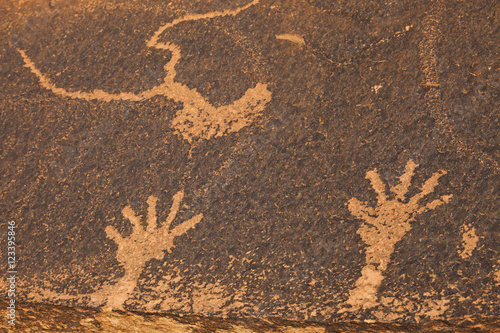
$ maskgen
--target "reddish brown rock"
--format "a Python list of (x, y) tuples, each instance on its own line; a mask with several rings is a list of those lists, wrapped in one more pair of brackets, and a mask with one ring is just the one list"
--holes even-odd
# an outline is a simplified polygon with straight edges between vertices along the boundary
[[(462, 327), (465, 318), (494, 318), (500, 312), (499, 199), (499, 74), (498, 49), (499, 5), (494, 1), (361, 1), (339, 2), (317, 0), (271, 1), (62, 1), (18, 1), (0, 4), (0, 92), (1, 183), (0, 206), (4, 268), (0, 275), (5, 291), (15, 286), (15, 297), (4, 292), (2, 300), (41, 304), (36, 313), (46, 306), (74, 306), (75, 325), (105, 325), (124, 313), (133, 322), (145, 322), (149, 315), (135, 317), (130, 312), (155, 313), (154, 321), (180, 326), (179, 321), (162, 315), (225, 318), (216, 329), (230, 331), (239, 319), (264, 321), (270, 318), (316, 323), (329, 333), (331, 323), (355, 321), (434, 325), (441, 319)], [(288, 324), (273, 324), (265, 329), (279, 331)], [(21, 325), (25, 311), (18, 307), (17, 323)], [(79, 313), (76, 306), (102, 310)]]

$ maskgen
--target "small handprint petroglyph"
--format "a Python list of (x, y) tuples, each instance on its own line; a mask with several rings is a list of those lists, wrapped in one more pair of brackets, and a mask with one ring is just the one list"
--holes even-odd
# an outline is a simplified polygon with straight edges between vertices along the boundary
[(173, 196), (173, 202), (166, 220), (162, 223), (157, 224), (156, 204), (159, 199), (151, 195), (147, 200), (148, 206), (146, 220), (146, 229), (141, 223), (141, 217), (137, 215), (129, 205), (122, 210), (122, 215), (132, 223), (132, 233), (128, 236), (122, 236), (113, 226), (107, 226), (105, 230), (107, 237), (113, 240), (118, 246), (116, 257), (126, 273), (114, 283), (106, 282), (95, 292), (70, 295), (45, 289), (34, 289), (28, 296), (33, 299), (42, 300), (50, 299), (55, 300), (85, 301), (86, 306), (100, 307), (104, 306), (109, 309), (123, 309), (125, 301), (132, 295), (141, 274), (148, 261), (153, 259), (162, 260), (165, 255), (164, 251), (170, 252), (174, 246), (174, 240), (196, 226), (203, 219), (203, 214), (199, 214), (171, 228), (173, 222), (179, 210), (181, 202), (185, 193), (181, 190)]
[(420, 192), (408, 200), (404, 200), (417, 166), (411, 158), (405, 168), (405, 172), (400, 178), (400, 183), (390, 188), (391, 192), (396, 196), (390, 201), (386, 194), (386, 187), (376, 170), (367, 171), (366, 178), (370, 180), (373, 188), (377, 194), (377, 203), (375, 207), (371, 207), (355, 198), (349, 199), (348, 206), (351, 213), (356, 217), (364, 221), (358, 231), (361, 238), (366, 244), (366, 265), (362, 270), (362, 275), (356, 282), (356, 287), (352, 290), (346, 304), (352, 306), (347, 311), (355, 311), (361, 308), (370, 308), (377, 305), (377, 291), (383, 279), (383, 275), (395, 246), (411, 228), (411, 222), (415, 220), (416, 216), (450, 201), (452, 195), (445, 195), (423, 206), (419, 206), (419, 201), (425, 196), (433, 192), (438, 183), (438, 179), (447, 173), (441, 169), (432, 175), (423, 185)]
[(125, 270), (125, 275), (115, 284), (108, 287), (113, 290), (112, 297), (108, 298), (107, 306), (116, 308), (121, 306), (130, 295), (135, 287), (138, 279), (147, 261), (154, 259), (161, 260), (165, 255), (164, 251), (170, 252), (174, 244), (174, 239), (178, 236), (182, 235), (192, 228), (201, 221), (203, 214), (199, 214), (173, 228), (170, 228), (173, 221), (178, 213), (179, 207), (184, 195), (183, 190), (174, 195), (170, 212), (165, 222), (160, 225), (157, 224), (156, 205), (158, 198), (150, 196), (147, 201), (148, 206), (145, 229), (141, 223), (141, 218), (137, 216), (130, 206), (126, 206), (122, 211), (123, 216), (131, 222), (133, 231), (129, 237), (123, 237), (113, 226), (107, 226), (105, 230), (108, 237), (114, 241), (118, 246), (117, 253), (117, 258)]

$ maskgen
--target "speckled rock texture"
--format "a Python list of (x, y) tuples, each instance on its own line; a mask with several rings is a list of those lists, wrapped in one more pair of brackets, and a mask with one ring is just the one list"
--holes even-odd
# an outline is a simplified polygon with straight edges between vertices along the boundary
[[(165, 325), (197, 325), (211, 332), (241, 331), (278, 332), (337, 332), (332, 324), (355, 321), (401, 323), (401, 329), (428, 328), (444, 320), (467, 332), (477, 322), (494, 326), (500, 313), (500, 141), (499, 56), (500, 6), (497, 1), (419, 0), (372, 1), (282, 0), (131, 1), (0, 0), (0, 243), (3, 269), (0, 273), (2, 291), (15, 287), (15, 296), (2, 292), (0, 300), (17, 302), (17, 325), (22, 325), (31, 306), (40, 314), (65, 305), (74, 308), (63, 312), (91, 331), (114, 320), (158, 321)], [(214, 318), (213, 329), (196, 322), (202, 318)], [(252, 319), (261, 326), (248, 326)], [(193, 319), (183, 323), (179, 316)]]
[[(174, 316), (166, 314), (154, 314), (136, 313), (124, 311), (100, 311), (93, 309), (75, 307), (71, 308), (55, 305), (24, 303), (20, 305), (20, 320), (14, 331), (21, 332), (104, 332), (137, 332), (158, 333), (162, 332), (175, 333), (374, 333), (379, 332), (390, 333), (403, 332), (407, 333), (416, 332), (435, 333), (442, 332), (465, 333), (489, 333), (500, 332), (500, 319), (496, 318), (469, 317), (450, 321), (430, 321), (421, 324), (395, 323), (366, 323), (358, 322), (327, 324), (289, 321), (277, 318), (257, 319), (232, 319), (210, 318), (195, 316)], [(0, 322), (0, 329), (12, 330), (6, 322)], [(3, 308), (5, 303), (0, 301)]]

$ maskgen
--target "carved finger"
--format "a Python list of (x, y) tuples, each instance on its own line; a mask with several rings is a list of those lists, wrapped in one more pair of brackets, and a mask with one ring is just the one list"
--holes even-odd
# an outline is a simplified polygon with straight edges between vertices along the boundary
[(386, 189), (385, 185), (380, 178), (379, 174), (377, 173), (377, 169), (373, 169), (375, 170), (368, 171), (366, 175), (366, 178), (370, 180), (373, 188), (377, 194), (378, 205), (379, 205), (383, 204), (386, 200), (387, 198), (385, 193)]
[(180, 202), (181, 202), (184, 196), (184, 192), (185, 191), (181, 190), (180, 191), (176, 193), (173, 197), (173, 202), (168, 216), (163, 227), (167, 229), (168, 230), (172, 222), (175, 218), (178, 212), (180, 206)]
[(367, 220), (371, 218), (369, 214), (374, 215), (374, 209), (370, 207), (368, 207), (356, 198), (353, 198), (349, 200), (348, 204), (348, 208), (352, 214), (356, 217), (360, 219)]
[(418, 213), (422, 213), (428, 210), (432, 210), (441, 205), (445, 203), (448, 203), (451, 198), (454, 195), (445, 195), (447, 196), (442, 196), (441, 199), (438, 199), (434, 200), (426, 205), (426, 206), (419, 208)]
[(158, 200), (159, 199), (153, 196), (150, 196), (147, 201), (148, 206), (147, 215), (147, 230), (149, 233), (153, 232), (157, 225), (156, 204)]
[(107, 235), (107, 237), (113, 240), (118, 244), (122, 239), (123, 238), (119, 232), (112, 226), (107, 226), (105, 229), (105, 231)]
[(405, 168), (405, 171), (403, 175), (399, 177), (400, 183), (397, 185), (391, 188), (391, 192), (395, 194), (397, 199), (404, 200), (404, 198), (407, 192), (410, 185), (411, 185), (411, 181), (415, 170), (418, 165), (418, 164), (413, 163), (415, 162), (411, 159), (410, 159), (407, 164)]
[(133, 227), (134, 230), (141, 227), (140, 222), (140, 218), (136, 216), (134, 211), (132, 210), (130, 206), (126, 206), (122, 211), (122, 215), (132, 223)]
[(171, 235), (175, 237), (183, 234), (193, 227), (202, 220), (203, 216), (203, 214), (199, 214), (184, 222), (177, 226), (171, 231)]
[(447, 172), (443, 170), (439, 170), (439, 171), (435, 173), (426, 181), (424, 183), (421, 189), (421, 192), (412, 197), (409, 203), (410, 205), (414, 205), (418, 204), (418, 201), (428, 194), (434, 191), (434, 188), (439, 184), (438, 179), (442, 176), (446, 174)]

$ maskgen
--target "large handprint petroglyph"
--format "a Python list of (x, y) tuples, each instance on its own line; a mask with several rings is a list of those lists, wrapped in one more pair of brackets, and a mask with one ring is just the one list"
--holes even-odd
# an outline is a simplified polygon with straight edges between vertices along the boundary
[(400, 183), (389, 190), (396, 196), (393, 200), (388, 200), (386, 193), (386, 187), (376, 170), (367, 171), (366, 178), (370, 180), (373, 188), (377, 194), (377, 203), (376, 207), (371, 207), (355, 198), (349, 199), (348, 206), (351, 213), (356, 217), (365, 221), (357, 232), (367, 245), (366, 252), (366, 265), (362, 270), (362, 275), (356, 282), (356, 287), (352, 290), (346, 304), (352, 306), (347, 311), (355, 311), (361, 308), (370, 308), (377, 305), (377, 291), (383, 279), (383, 273), (386, 269), (391, 255), (394, 251), (395, 246), (411, 228), (411, 222), (415, 220), (416, 216), (450, 201), (452, 195), (446, 195), (423, 206), (419, 206), (419, 201), (426, 195), (431, 193), (438, 184), (438, 179), (447, 173), (441, 170), (433, 174), (423, 185), (420, 192), (405, 202), (405, 198), (417, 165), (410, 159), (405, 168), (405, 172), (400, 178)]
[(183, 22), (214, 18), (224, 16), (234, 16), (253, 5), (257, 4), (260, 0), (255, 0), (250, 3), (237, 9), (194, 15), (186, 15), (160, 27), (146, 43), (146, 46), (171, 52), (172, 58), (164, 67), (166, 74), (162, 84), (137, 94), (126, 92), (115, 94), (98, 89), (91, 92), (71, 91), (58, 87), (45, 75), (39, 70), (24, 50), (18, 49), (26, 66), (38, 77), (40, 85), (57, 95), (75, 99), (109, 101), (117, 100), (132, 101), (140, 101), (161, 95), (183, 103), (183, 109), (178, 111), (172, 122), (172, 126), (182, 138), (191, 143), (197, 139), (209, 139), (240, 130), (251, 123), (256, 117), (260, 115), (271, 98), (271, 93), (267, 88), (267, 84), (257, 83), (255, 87), (248, 89), (242, 97), (231, 104), (218, 107), (215, 107), (209, 102), (195, 89), (191, 89), (187, 86), (175, 81), (176, 73), (175, 67), (181, 58), (181, 49), (173, 43), (165, 43), (159, 42), (160, 36), (165, 30)]
[(113, 284), (107, 282), (99, 289), (93, 293), (81, 294), (73, 296), (44, 290), (30, 293), (30, 297), (34, 298), (66, 300), (76, 301), (85, 299), (89, 299), (88, 306), (103, 306), (114, 309), (122, 309), (125, 302), (132, 295), (140, 276), (148, 261), (154, 259), (161, 260), (165, 255), (164, 251), (170, 252), (174, 245), (174, 240), (196, 226), (203, 219), (203, 214), (196, 215), (172, 228), (171, 225), (179, 210), (181, 202), (185, 193), (181, 190), (173, 196), (173, 202), (167, 219), (159, 226), (157, 222), (156, 203), (159, 199), (151, 195), (147, 201), (148, 207), (146, 219), (146, 230), (141, 223), (141, 218), (137, 216), (130, 206), (126, 206), (122, 211), (122, 215), (131, 222), (133, 231), (129, 236), (123, 237), (113, 226), (107, 226), (105, 230), (107, 237), (113, 240), (118, 246), (116, 257), (126, 273)]

